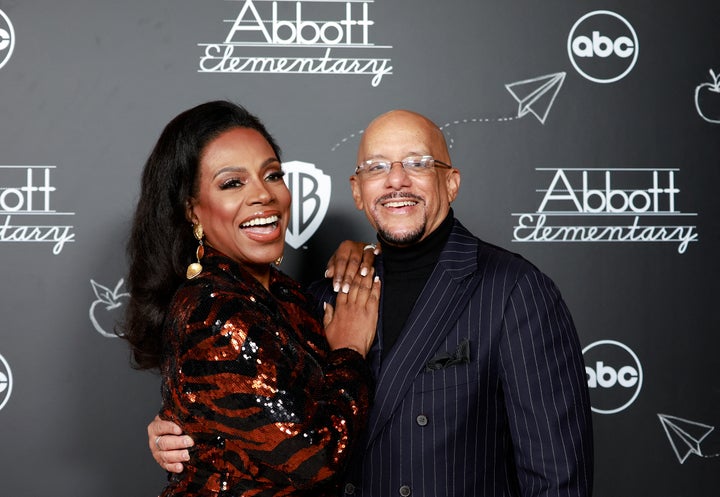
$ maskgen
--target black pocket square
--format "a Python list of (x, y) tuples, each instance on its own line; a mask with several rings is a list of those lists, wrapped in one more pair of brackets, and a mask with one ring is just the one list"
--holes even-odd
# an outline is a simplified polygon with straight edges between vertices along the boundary
[(438, 354), (426, 363), (426, 371), (430, 372), (435, 371), (459, 364), (468, 363), (470, 362), (470, 358), (469, 339), (465, 338), (459, 343), (454, 353), (447, 352), (442, 352)]

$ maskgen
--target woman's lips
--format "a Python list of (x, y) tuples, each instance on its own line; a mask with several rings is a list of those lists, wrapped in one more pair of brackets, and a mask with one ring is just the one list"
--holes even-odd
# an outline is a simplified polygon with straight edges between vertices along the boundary
[(279, 216), (274, 214), (255, 217), (244, 222), (240, 226), (241, 230), (251, 238), (261, 241), (266, 241), (269, 239), (273, 239), (280, 235), (278, 227), (279, 227)]

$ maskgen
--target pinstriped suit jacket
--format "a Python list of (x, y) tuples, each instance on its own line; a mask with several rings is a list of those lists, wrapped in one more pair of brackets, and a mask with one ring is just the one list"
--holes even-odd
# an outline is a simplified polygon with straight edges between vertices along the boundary
[[(424, 496), (485, 496), (490, 497), (535, 496), (581, 497), (591, 495), (593, 472), (593, 454), (590, 406), (580, 344), (569, 312), (553, 282), (524, 258), (480, 241), (456, 221), (438, 262), (408, 318), (400, 337), (381, 365), (378, 361), (382, 340), (378, 340), (368, 357), (377, 376), (375, 402), (370, 415), (367, 438), (346, 475), (345, 494), (367, 497)], [(327, 282), (311, 289), (323, 301), (332, 301), (333, 293)], [(382, 279), (382, 260), (379, 256), (377, 270)]]

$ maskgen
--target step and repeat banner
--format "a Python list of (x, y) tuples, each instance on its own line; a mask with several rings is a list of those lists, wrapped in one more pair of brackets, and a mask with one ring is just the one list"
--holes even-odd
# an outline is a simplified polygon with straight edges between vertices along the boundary
[(396, 107), (429, 115), (442, 129), (463, 179), (455, 216), (482, 239), (522, 254), (555, 279), (573, 313), (582, 345), (592, 402), (596, 453), (596, 497), (711, 497), (720, 494), (720, 31), (720, 4), (715, 0), (690, 2), (423, 0), (238, 0), (0, 1), (0, 495), (23, 497), (153, 496), (163, 487), (165, 475), (149, 456), (145, 427), (160, 406), (159, 376), (130, 369), (127, 344), (112, 333), (127, 304), (125, 246), (142, 167), (163, 126), (179, 112), (204, 101), (229, 98), (261, 117), (280, 145), (293, 204), (282, 270), (306, 283), (320, 277), (333, 248), (343, 239), (374, 240), (374, 235), (352, 201), (348, 182), (363, 129), (374, 116)]

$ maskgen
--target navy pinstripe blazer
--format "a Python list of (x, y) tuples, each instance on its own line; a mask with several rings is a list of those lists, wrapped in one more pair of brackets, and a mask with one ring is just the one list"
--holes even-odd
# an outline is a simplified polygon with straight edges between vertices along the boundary
[[(377, 376), (376, 393), (364, 446), (347, 472), (344, 494), (368, 497), (425, 496), (484, 496), (491, 497), (534, 496), (582, 497), (591, 495), (593, 472), (593, 454), (590, 406), (580, 344), (569, 312), (553, 282), (523, 257), (480, 241), (455, 220), (452, 232), (394, 347), (380, 365), (382, 339), (377, 341), (368, 357)], [(328, 282), (311, 288), (321, 300), (332, 301), (333, 294)], [(382, 277), (382, 257), (377, 258), (377, 272)]]

